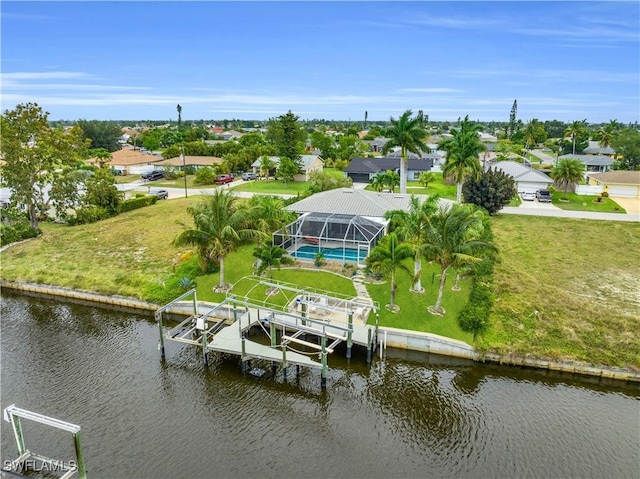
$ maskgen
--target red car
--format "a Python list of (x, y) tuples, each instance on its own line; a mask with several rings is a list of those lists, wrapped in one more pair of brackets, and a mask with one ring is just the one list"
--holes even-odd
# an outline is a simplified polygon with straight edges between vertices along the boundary
[(218, 175), (215, 180), (214, 179), (215, 184), (224, 184), (232, 182), (234, 179), (233, 175), (228, 174), (224, 174), (222, 175)]

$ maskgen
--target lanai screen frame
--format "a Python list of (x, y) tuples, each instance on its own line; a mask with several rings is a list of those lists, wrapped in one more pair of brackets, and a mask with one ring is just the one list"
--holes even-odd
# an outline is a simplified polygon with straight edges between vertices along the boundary
[[(324, 248), (342, 248), (343, 253), (341, 258), (343, 262), (349, 262), (354, 260), (346, 257), (345, 248), (355, 249), (359, 252), (364, 249), (366, 253), (365, 257), (369, 255), (371, 250), (386, 233), (387, 222), (379, 222), (362, 216), (333, 213), (304, 213), (294, 221), (272, 234), (272, 245), (279, 246), (295, 253), (300, 246), (309, 245), (317, 246), (320, 250)], [(358, 254), (358, 266), (365, 266), (361, 262)]]

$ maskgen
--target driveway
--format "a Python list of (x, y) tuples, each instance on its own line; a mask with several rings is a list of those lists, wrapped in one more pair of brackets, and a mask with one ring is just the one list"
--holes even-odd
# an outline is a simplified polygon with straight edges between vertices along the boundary
[(549, 202), (540, 202), (536, 199), (532, 201), (522, 201), (522, 202), (518, 209), (523, 209), (544, 210), (561, 210)]
[(610, 197), (614, 201), (627, 211), (627, 214), (636, 214), (636, 215), (640, 214), (640, 198), (620, 197)]

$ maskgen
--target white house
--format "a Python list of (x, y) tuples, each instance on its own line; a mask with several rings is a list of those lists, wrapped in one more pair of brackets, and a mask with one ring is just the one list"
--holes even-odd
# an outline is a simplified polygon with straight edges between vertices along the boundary
[(549, 177), (543, 173), (530, 167), (524, 166), (523, 164), (512, 161), (502, 161), (488, 164), (486, 168), (493, 168), (502, 171), (506, 174), (513, 177), (515, 181), (518, 194), (519, 193), (529, 192), (534, 193), (540, 189), (545, 189), (554, 181)]

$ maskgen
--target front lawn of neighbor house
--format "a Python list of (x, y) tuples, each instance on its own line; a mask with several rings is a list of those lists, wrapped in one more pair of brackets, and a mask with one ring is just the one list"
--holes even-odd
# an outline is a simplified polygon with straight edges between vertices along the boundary
[(256, 180), (254, 181), (247, 182), (233, 188), (234, 191), (250, 192), (268, 194), (290, 194), (295, 195), (299, 193), (303, 193), (308, 187), (308, 182), (289, 182), (285, 183), (279, 180)]
[(554, 191), (552, 194), (552, 204), (557, 207), (564, 210), (583, 211), (618, 213), (626, 213), (626, 211), (611, 198), (603, 198), (598, 195), (578, 195), (574, 193), (567, 193), (567, 201), (563, 199), (564, 193), (560, 191)]

